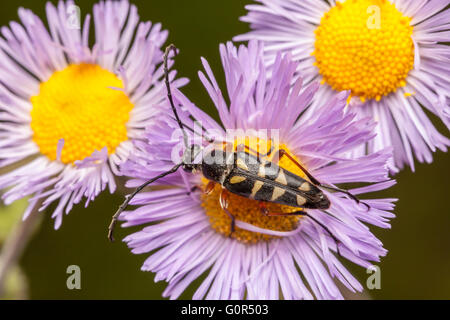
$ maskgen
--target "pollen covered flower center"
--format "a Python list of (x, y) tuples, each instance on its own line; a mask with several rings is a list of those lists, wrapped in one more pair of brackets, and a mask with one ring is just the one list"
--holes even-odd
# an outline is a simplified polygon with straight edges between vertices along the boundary
[[(229, 203), (228, 210), (236, 219), (264, 229), (287, 232), (296, 229), (300, 220), (301, 216), (266, 216), (261, 212), (260, 201), (254, 200), (233, 194), (229, 192)], [(209, 219), (212, 228), (219, 233), (225, 236), (229, 236), (231, 231), (231, 220), (228, 216), (222, 209), (219, 201), (222, 188), (218, 183), (210, 194), (202, 193), (202, 205)], [(243, 243), (255, 243), (274, 238), (274, 236), (248, 231), (237, 227), (231, 237)], [(275, 161), (280, 167), (301, 177), (305, 178), (305, 174), (287, 157), (282, 157), (279, 162), (274, 158), (278, 150), (274, 148), (273, 153), (263, 159), (267, 161)], [(244, 140), (246, 145), (252, 149), (256, 150), (262, 155), (267, 153), (271, 148), (271, 142), (265, 140), (254, 138)], [(300, 210), (299, 208), (267, 202), (265, 203), (268, 210), (275, 213), (290, 213)], [(285, 150), (298, 161), (298, 159), (287, 149), (286, 145), (283, 144), (278, 147)], [(202, 182), (205, 189), (209, 181), (203, 178)], [(235, 141), (233, 150), (237, 150), (237, 145), (243, 143)], [(250, 151), (250, 154), (257, 155)]]
[(127, 125), (133, 105), (125, 92), (113, 88), (123, 88), (123, 83), (116, 75), (95, 64), (82, 63), (80, 64), (73, 64), (60, 71), (55, 72), (46, 82), (41, 83), (39, 94), (31, 98), (32, 107), (31, 114), (31, 128), (33, 132), (33, 140), (38, 146), (42, 154), (55, 161), (57, 155), (57, 147), (59, 139), (64, 139), (64, 145), (61, 155), (61, 161), (66, 164), (91, 156), (93, 152), (107, 147), (109, 155), (114, 153), (119, 144), (127, 139)]
[(367, 99), (376, 99), (377, 101), (406, 84), (405, 80), (414, 63), (414, 46), (412, 38), (413, 28), (410, 24), (411, 18), (403, 16), (389, 0), (347, 0), (342, 3), (338, 2), (322, 18), (319, 26), (315, 31), (315, 49), (313, 53), (319, 72), (323, 77), (323, 81), (327, 83), (334, 89), (339, 91), (350, 90), (352, 96), (358, 96), (363, 102)]

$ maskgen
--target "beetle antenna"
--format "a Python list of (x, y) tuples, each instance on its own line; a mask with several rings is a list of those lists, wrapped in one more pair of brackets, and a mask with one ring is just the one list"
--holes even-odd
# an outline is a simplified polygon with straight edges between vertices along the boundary
[(168, 65), (168, 57), (171, 51), (173, 51), (176, 57), (177, 53), (177, 50), (175, 46), (176, 45), (171, 44), (166, 48), (164, 56), (164, 66), (165, 82), (167, 89), (167, 96), (169, 100), (172, 110), (175, 116), (177, 122), (179, 126), (183, 133), (184, 143), (186, 148), (188, 148), (189, 144), (188, 143), (188, 136), (180, 119), (174, 103), (170, 86), (169, 74)]
[(188, 125), (184, 123), (182, 123), (184, 128), (191, 132), (195, 135), (197, 135), (204, 138), (208, 143), (212, 143), (215, 142), (215, 139), (208, 136), (208, 132), (207, 129), (205, 129), (201, 123), (198, 123), (200, 126), (202, 130), (202, 134), (201, 134), (196, 131), (191, 127)]
[(168, 175), (177, 171), (182, 164), (182, 163), (176, 165), (171, 169), (170, 170), (159, 175), (158, 176), (147, 181), (143, 184), (137, 188), (135, 190), (131, 195), (127, 195), (125, 201), (121, 204), (119, 208), (113, 216), (109, 226), (108, 229), (108, 238), (112, 243), (114, 240), (113, 234), (115, 226), (121, 213), (126, 209), (132, 199), (141, 191), (147, 186), (156, 181)]

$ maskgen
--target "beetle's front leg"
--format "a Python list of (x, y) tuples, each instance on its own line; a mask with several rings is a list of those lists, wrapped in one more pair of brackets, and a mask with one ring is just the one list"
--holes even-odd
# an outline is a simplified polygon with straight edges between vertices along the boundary
[(211, 194), (215, 187), (216, 183), (213, 181), (209, 181), (204, 190), (204, 193), (207, 195)]
[[(229, 216), (231, 220), (231, 224), (230, 229), (231, 231), (229, 236), (231, 237), (235, 230), (235, 217), (230, 213), (228, 209), (229, 203), (229, 195), (226, 189), (222, 188), (219, 199), (220, 205), (223, 211)], [(217, 183), (213, 181), (209, 181), (204, 190), (204, 193), (207, 195), (211, 194), (214, 190)]]
[(222, 210), (230, 217), (231, 221), (230, 229), (231, 231), (229, 237), (231, 237), (235, 230), (235, 217), (230, 213), (228, 209), (229, 203), (229, 195), (226, 189), (224, 188), (223, 188), (220, 195), (220, 200), (219, 200)]

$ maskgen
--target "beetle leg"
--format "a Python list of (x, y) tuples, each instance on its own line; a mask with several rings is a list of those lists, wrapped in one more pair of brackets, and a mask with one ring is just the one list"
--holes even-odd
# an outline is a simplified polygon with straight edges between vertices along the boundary
[(265, 215), (266, 216), (305, 216), (311, 219), (312, 220), (324, 229), (336, 243), (337, 252), (339, 256), (342, 256), (340, 252), (339, 245), (341, 241), (337, 239), (329, 229), (329, 228), (312, 216), (305, 211), (304, 210), (300, 210), (293, 212), (289, 213), (277, 212), (278, 213), (273, 212), (269, 212), (269, 211), (264, 203), (260, 203), (261, 213)]
[(367, 211), (368, 211), (372, 208), (366, 203), (361, 201), (354, 195), (348, 191), (343, 189), (338, 188), (328, 185), (320, 183), (317, 179), (312, 176), (299, 162), (283, 149), (279, 149), (278, 154), (278, 161), (280, 161), (283, 156), (285, 156), (289, 158), (297, 167), (303, 171), (311, 182), (315, 185), (322, 188), (334, 191), (343, 193), (359, 204), (360, 203), (361, 203), (367, 207)]
[(185, 172), (182, 171), (181, 173), (182, 179), (184, 183), (187, 190), (189, 190), (185, 193), (189, 196), (190, 196), (193, 201), (197, 202), (199, 201), (197, 197), (195, 197), (194, 192), (198, 189), (200, 189), (200, 187), (195, 185), (193, 187), (192, 185), (187, 177)]
[(262, 214), (266, 216), (270, 215), (269, 214), (269, 209), (267, 207), (266, 203), (262, 201), (259, 202), (259, 207)]
[(186, 195), (190, 195), (189, 196), (196, 192), (197, 190), (201, 190), (201, 186), (197, 185), (193, 185), (195, 186), (192, 186), (188, 192), (186, 192)]
[(204, 192), (207, 196), (208, 195), (214, 190), (216, 183), (213, 181), (209, 181), (204, 190)]
[(222, 189), (220, 196), (220, 200), (219, 200), (222, 210), (229, 216), (231, 220), (230, 231), (229, 237), (231, 237), (235, 230), (235, 217), (230, 213), (228, 209), (229, 201), (229, 196), (227, 191), (225, 190), (227, 189)]

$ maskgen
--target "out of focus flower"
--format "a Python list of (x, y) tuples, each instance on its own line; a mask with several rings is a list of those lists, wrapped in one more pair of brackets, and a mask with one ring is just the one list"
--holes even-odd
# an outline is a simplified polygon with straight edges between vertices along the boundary
[[(42, 202), (41, 211), (56, 201), (57, 205), (53, 213), (56, 229), (61, 225), (63, 214), (68, 212), (85, 197), (86, 205), (107, 187), (112, 192), (116, 189), (115, 177), (118, 173), (118, 167), (133, 151), (132, 140), (138, 138), (145, 127), (151, 124), (151, 118), (158, 113), (165, 98), (164, 86), (160, 79), (163, 74), (161, 48), (167, 37), (167, 31), (160, 30), (162, 25), (139, 21), (136, 7), (125, 1), (102, 1), (93, 7), (93, 17), (86, 15), (83, 22), (79, 23), (76, 7), (72, 1), (60, 1), (57, 7), (48, 2), (46, 6), (48, 28), (32, 11), (20, 8), (19, 13), (21, 23), (11, 22), (9, 26), (1, 28), (0, 47), (0, 168), (11, 167), (10, 171), (0, 176), (0, 189), (8, 189), (2, 197), (6, 204), (30, 195), (30, 204), (24, 215), (25, 219), (37, 204)], [(93, 46), (89, 46), (90, 24), (95, 27), (95, 40)], [(178, 79), (173, 86), (181, 86), (186, 81)]]
[(389, 146), (393, 147), (394, 159), (390, 161), (390, 169), (395, 172), (407, 165), (414, 171), (414, 156), (421, 162), (432, 162), (432, 153), (438, 149), (445, 151), (450, 144), (450, 140), (438, 132), (426, 114), (425, 110), (437, 116), (450, 128), (450, 81), (448, 75), (448, 66), (450, 62), (450, 47), (444, 43), (450, 40), (450, 13), (448, 0), (348, 0), (344, 1), (300, 0), (257, 0), (258, 4), (247, 5), (248, 13), (242, 20), (250, 24), (252, 31), (234, 38), (239, 41), (255, 39), (265, 42), (265, 62), (268, 66), (273, 65), (278, 51), (292, 52), (293, 59), (299, 62), (297, 71), (307, 84), (318, 79), (325, 84), (320, 90), (314, 105), (319, 107), (337, 91), (351, 91), (351, 109), (361, 118), (369, 116), (379, 122), (376, 128), (377, 136), (366, 146), (362, 145), (352, 154), (357, 155), (370, 154)]

